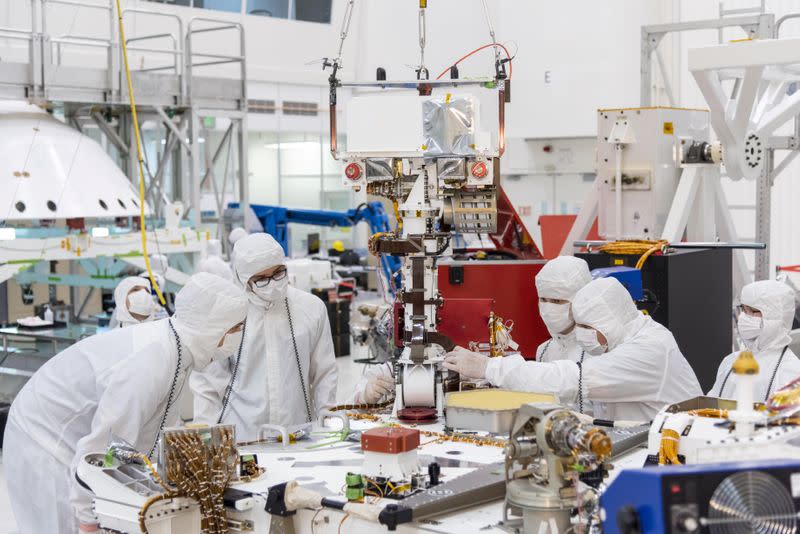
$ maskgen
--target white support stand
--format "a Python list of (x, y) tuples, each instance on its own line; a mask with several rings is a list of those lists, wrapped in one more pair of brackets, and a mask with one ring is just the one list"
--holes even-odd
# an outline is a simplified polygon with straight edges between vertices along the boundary
[[(800, 82), (800, 75), (796, 67), (800, 62), (800, 39), (761, 39), (688, 50), (688, 66), (709, 106), (709, 120), (723, 147), (723, 158), (727, 175), (734, 180), (745, 179), (759, 180), (756, 208), (756, 228), (754, 234), (761, 240), (768, 242), (770, 233), (770, 207), (771, 183), (786, 166), (773, 169), (774, 149), (798, 150), (797, 137), (781, 138), (775, 135), (776, 130), (800, 114), (800, 90), (788, 96), (787, 89), (792, 82)], [(756, 252), (755, 279), (769, 278), (769, 249)], [(733, 91), (727, 92), (722, 82), (733, 80)]]
[(599, 197), (599, 191), (597, 177), (589, 189), (588, 189), (581, 208), (565, 241), (559, 255), (572, 255), (574, 251), (573, 242), (580, 240), (585, 239), (598, 215)]
[[(682, 241), (685, 231), (688, 242), (712, 242), (718, 239), (725, 242), (734, 242), (738, 240), (729, 208), (721, 186), (719, 167), (715, 165), (693, 165), (684, 167), (661, 238), (672, 243)], [(737, 295), (742, 286), (752, 281), (742, 250), (735, 250), (733, 254), (734, 264), (734, 291)]]

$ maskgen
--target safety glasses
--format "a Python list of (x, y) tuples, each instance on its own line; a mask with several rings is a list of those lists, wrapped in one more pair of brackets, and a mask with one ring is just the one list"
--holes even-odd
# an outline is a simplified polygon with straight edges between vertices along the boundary
[(282, 266), (275, 271), (272, 275), (265, 275), (260, 277), (256, 279), (252, 279), (251, 282), (252, 285), (257, 288), (264, 288), (268, 286), (271, 281), (279, 281), (283, 279), (287, 276), (287, 268)]

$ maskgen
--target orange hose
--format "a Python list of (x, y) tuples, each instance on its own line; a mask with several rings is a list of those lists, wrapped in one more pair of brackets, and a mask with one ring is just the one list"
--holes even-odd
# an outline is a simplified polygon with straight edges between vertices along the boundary
[(501, 48), (505, 53), (509, 61), (509, 80), (511, 79), (513, 72), (513, 63), (512, 58), (507, 48), (503, 45), (499, 43), (489, 43), (473, 50), (456, 61), (443, 70), (437, 77), (436, 80), (440, 79), (448, 72), (450, 68), (459, 64), (476, 53), (484, 49), (495, 46)]

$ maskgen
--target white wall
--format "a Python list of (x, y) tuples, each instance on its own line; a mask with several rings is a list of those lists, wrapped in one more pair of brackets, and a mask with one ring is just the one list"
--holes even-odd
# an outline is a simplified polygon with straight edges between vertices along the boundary
[[(641, 25), (659, 21), (661, 16), (660, 3), (637, 0), (609, 0), (602, 2), (588, 0), (534, 1), (490, 0), (489, 4), (498, 41), (508, 44), (512, 54), (517, 50), (512, 82), (512, 102), (507, 109), (507, 134), (511, 137), (550, 137), (593, 136), (596, 130), (596, 108), (638, 104), (639, 40)], [(377, 66), (385, 66), (390, 78), (412, 79), (415, 74), (410, 66), (419, 64), (417, 37), (417, 11), (414, 3), (403, 4), (390, 0), (371, 0), (358, 5), (362, 11), (358, 33), (360, 41), (359, 76), (372, 80)], [(490, 41), (482, 9), (478, 0), (438, 0), (428, 8), (426, 63), (434, 77), (459, 57)], [(487, 48), (462, 64), (460, 70), (461, 77), (493, 74), (492, 54)]]

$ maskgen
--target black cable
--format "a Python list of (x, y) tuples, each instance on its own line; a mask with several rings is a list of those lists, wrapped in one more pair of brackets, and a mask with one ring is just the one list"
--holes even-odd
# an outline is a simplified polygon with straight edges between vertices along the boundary
[(585, 351), (583, 349), (582, 351), (579, 363), (578, 361), (579, 373), (579, 379), (578, 386), (579, 394), (578, 392), (579, 402), (579, 411), (582, 415), (584, 411), (583, 401), (582, 386), (582, 367), (585, 355)]
[[(775, 366), (769, 383), (765, 394), (764, 401), (766, 402), (768, 399), (775, 379), (777, 375), (778, 370), (781, 364), (788, 347), (788, 344), (782, 351), (778, 361)], [(733, 370), (733, 366), (731, 366), (726, 375), (724, 379), (720, 389), (718, 393), (719, 397), (722, 397), (725, 387), (731, 374)]]
[(177, 386), (177, 382), (180, 372), (182, 357), (182, 347), (179, 335), (177, 333), (172, 323), (171, 319), (168, 319), (168, 324), (175, 338), (177, 350), (177, 363), (173, 379), (171, 384), (167, 401), (167, 405), (161, 420), (157, 434), (153, 445), (148, 454), (148, 458), (152, 458), (158, 443), (159, 438), (164, 428), (169, 410), (174, 402), (175, 390)]
[(232, 375), (222, 400), (222, 409), (217, 421), (217, 424), (221, 424), (227, 408), (237, 375), (241, 358), (246, 331), (246, 319), (242, 326), (242, 338), (238, 350), (237, 356), (232, 373)]
[(449, 235), (446, 239), (445, 244), (433, 254), (436, 256), (438, 256), (442, 254), (449, 247), (451, 239)]
[(788, 348), (788, 345), (784, 347), (784, 348), (780, 355), (780, 356), (773, 370), (772, 376), (771, 378), (765, 394), (764, 401), (765, 403), (768, 399), (775, 379), (779, 368), (781, 364), (785, 354)]
[(284, 299), (289, 325), (295, 355), (298, 368), (300, 381), (304, 398), (307, 415), (307, 422), (312, 422), (309, 400), (306, 387), (301, 363), (297, 347), (292, 318), (288, 301), (288, 297)]
[(732, 366), (728, 371), (725, 377), (718, 393), (719, 397), (722, 397), (722, 394), (726, 385), (731, 374), (733, 369), (732, 370)]
[(552, 338), (548, 340), (543, 349), (539, 355), (540, 360), (536, 360), (544, 363), (544, 359), (543, 359), (549, 348), (553, 340)]

